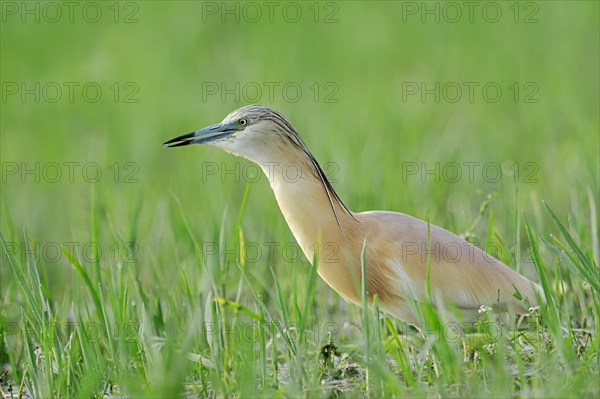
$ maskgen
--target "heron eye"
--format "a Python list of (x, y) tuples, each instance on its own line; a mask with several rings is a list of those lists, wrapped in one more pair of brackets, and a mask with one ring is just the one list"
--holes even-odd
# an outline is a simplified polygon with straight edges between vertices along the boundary
[(244, 119), (240, 119), (238, 123), (239, 123), (240, 126), (246, 126), (248, 123), (247, 119), (243, 118)]

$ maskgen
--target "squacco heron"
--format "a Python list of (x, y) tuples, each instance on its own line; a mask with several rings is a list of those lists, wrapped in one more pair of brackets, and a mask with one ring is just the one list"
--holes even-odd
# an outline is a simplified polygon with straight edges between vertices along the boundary
[[(327, 284), (348, 301), (358, 305), (362, 302), (361, 280), (363, 260), (365, 264), (367, 290), (369, 303), (377, 295), (380, 309), (407, 323), (418, 325), (421, 320), (414, 304), (428, 303), (448, 315), (462, 314), (459, 320), (472, 320), (482, 306), (488, 306), (500, 313), (526, 314), (529, 306), (535, 306), (544, 299), (540, 287), (490, 255), (447, 230), (405, 214), (387, 211), (352, 212), (341, 201), (319, 165), (295, 129), (279, 112), (266, 106), (250, 105), (231, 112), (221, 123), (177, 137), (164, 143), (164, 147), (175, 147), (198, 143), (210, 145), (257, 163), (267, 176), (280, 208), (294, 236), (308, 260), (318, 259), (317, 271)], [(289, 165), (293, 165), (299, 178), (290, 179), (286, 174)], [(321, 248), (315, 259), (316, 243)]]

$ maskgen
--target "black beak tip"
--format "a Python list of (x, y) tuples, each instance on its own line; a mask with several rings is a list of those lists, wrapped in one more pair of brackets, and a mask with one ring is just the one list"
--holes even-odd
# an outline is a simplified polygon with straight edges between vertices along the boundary
[(189, 145), (191, 143), (191, 139), (194, 137), (195, 133), (196, 132), (192, 132), (187, 134), (174, 138), (163, 143), (163, 148), (167, 148), (174, 147)]
[(183, 142), (179, 142), (170, 144), (165, 143), (163, 144), (163, 148), (170, 148), (182, 146), (189, 145), (190, 143), (189, 141), (185, 141)]

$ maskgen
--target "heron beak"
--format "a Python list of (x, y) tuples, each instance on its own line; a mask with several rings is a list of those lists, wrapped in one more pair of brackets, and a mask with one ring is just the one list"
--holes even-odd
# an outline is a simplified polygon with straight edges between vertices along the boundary
[(179, 136), (163, 143), (163, 148), (183, 146), (198, 143), (207, 143), (233, 134), (236, 130), (229, 124), (224, 124), (220, 123), (190, 133)]

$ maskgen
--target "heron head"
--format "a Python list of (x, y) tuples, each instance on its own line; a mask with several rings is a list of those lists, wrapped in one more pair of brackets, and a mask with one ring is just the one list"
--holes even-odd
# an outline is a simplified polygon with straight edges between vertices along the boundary
[(274, 151), (281, 150), (282, 144), (291, 141), (295, 143), (301, 142), (293, 127), (280, 113), (269, 107), (258, 105), (250, 105), (235, 110), (225, 117), (222, 122), (175, 138), (164, 143), (163, 147), (174, 147), (192, 144), (206, 144), (220, 148), (235, 155), (243, 156), (251, 160), (259, 162)]

